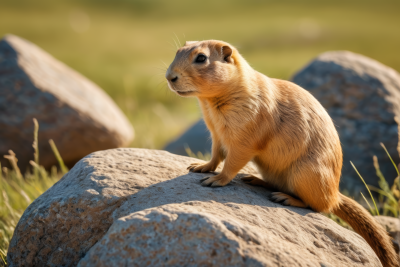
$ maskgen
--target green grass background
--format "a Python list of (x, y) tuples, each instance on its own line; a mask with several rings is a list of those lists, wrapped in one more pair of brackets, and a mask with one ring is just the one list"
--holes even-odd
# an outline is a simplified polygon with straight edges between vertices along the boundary
[(135, 128), (136, 136), (131, 147), (161, 148), (169, 141), (181, 133), (201, 116), (196, 100), (180, 98), (168, 90), (164, 81), (165, 66), (173, 60), (176, 49), (175, 42), (182, 44), (187, 40), (220, 39), (234, 44), (254, 68), (271, 77), (287, 79), (319, 53), (330, 50), (350, 50), (375, 59), (400, 71), (400, 1), (305, 1), (293, 0), (289, 1), (225, 0), (216, 1), (106, 0), (0, 0), (0, 36), (10, 33), (26, 38), (96, 83), (111, 96), (127, 116)]

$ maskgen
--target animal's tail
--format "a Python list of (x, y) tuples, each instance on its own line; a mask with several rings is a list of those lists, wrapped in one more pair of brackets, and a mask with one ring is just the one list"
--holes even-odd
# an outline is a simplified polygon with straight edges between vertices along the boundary
[(339, 206), (333, 210), (333, 213), (344, 220), (359, 234), (363, 237), (375, 252), (384, 267), (399, 267), (400, 261), (399, 257), (396, 253), (390, 237), (384, 228), (376, 222), (376, 220), (359, 204), (353, 200), (339, 193), (341, 200)]

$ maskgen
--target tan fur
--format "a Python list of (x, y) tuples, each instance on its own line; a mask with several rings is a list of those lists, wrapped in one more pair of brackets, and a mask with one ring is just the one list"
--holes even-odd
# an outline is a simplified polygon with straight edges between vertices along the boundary
[[(342, 165), (342, 151), (338, 135), (331, 119), (325, 110), (315, 98), (305, 90), (291, 82), (269, 78), (251, 68), (234, 47), (224, 42), (211, 40), (198, 42), (187, 42), (184, 47), (179, 49), (174, 60), (168, 69), (166, 75), (170, 89), (182, 96), (196, 96), (199, 101), (206, 124), (211, 133), (212, 141), (212, 159), (207, 164), (192, 164), (189, 169), (195, 172), (213, 172), (221, 161), (226, 160), (222, 172), (214, 176), (205, 178), (201, 185), (208, 186), (223, 186), (229, 183), (250, 160), (257, 165), (263, 181), (255, 177), (245, 177), (244, 181), (251, 184), (265, 186), (278, 191), (272, 195), (272, 200), (293, 206), (304, 207), (310, 206), (314, 210), (320, 212), (333, 212), (349, 222), (356, 231), (366, 239), (378, 256), (384, 266), (398, 266), (397, 257), (388, 235), (360, 205), (339, 194), (339, 183)], [(196, 58), (200, 54), (207, 56), (205, 63), (195, 63)]]

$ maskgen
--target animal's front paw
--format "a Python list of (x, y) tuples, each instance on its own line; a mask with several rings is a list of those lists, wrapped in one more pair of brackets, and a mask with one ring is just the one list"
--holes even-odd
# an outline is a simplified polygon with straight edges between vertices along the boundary
[(215, 171), (216, 167), (212, 164), (209, 162), (205, 164), (201, 163), (194, 163), (190, 164), (190, 165), (187, 169), (192, 172), (199, 172), (203, 173), (207, 172), (211, 172)]
[(201, 185), (204, 186), (219, 187), (224, 186), (229, 183), (232, 179), (231, 179), (228, 177), (227, 177), (221, 173), (211, 177), (206, 177), (200, 180), (201, 181)]

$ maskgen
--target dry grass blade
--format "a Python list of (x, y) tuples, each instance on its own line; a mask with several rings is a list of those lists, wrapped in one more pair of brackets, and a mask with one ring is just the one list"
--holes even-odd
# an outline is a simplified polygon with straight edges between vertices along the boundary
[(370, 205), (368, 201), (365, 197), (361, 191), (361, 194), (363, 198), (367, 204), (370, 210), (371, 214), (373, 214), (373, 216), (375, 212)]
[(197, 154), (197, 155), (193, 152), (187, 144), (185, 144), (184, 147), (185, 151), (189, 157), (196, 158), (207, 161), (211, 159), (211, 155), (208, 153), (207, 153), (203, 155), (203, 153), (199, 151)]
[[(39, 155), (38, 140), (38, 136), (39, 126), (38, 122), (36, 118), (33, 118), (34, 128), (34, 138), (33, 145), (32, 145), (34, 149), (34, 160), (37, 165), (39, 165)], [(38, 176), (38, 173), (36, 169), (34, 169), (34, 175), (37, 176)]]
[(396, 122), (398, 126), (398, 141), (397, 150), (400, 157), (400, 119), (396, 116), (395, 115), (394, 119)]
[(10, 180), (6, 182), (17, 192), (21, 194), (21, 195), (25, 200), (28, 205), (32, 202), (31, 200), (25, 191), (17, 184), (14, 181)]
[(17, 174), (17, 178), (22, 179), (22, 175), (19, 168), (17, 163), (18, 161), (17, 157), (16, 159), (16, 154), (11, 150), (8, 151), (10, 155), (4, 155), (4, 158), (8, 159), (13, 169), (16, 173)]
[(7, 262), (6, 264), (6, 256), (7, 256), (5, 251), (2, 249), (0, 249), (0, 256), (3, 264), (6, 266)]
[[(389, 186), (380, 169), (377, 157), (375, 156), (373, 156), (373, 162), (376, 172), (376, 174), (380, 180), (379, 181), (378, 183), (381, 189), (388, 194), (392, 195), (392, 194), (391, 190)], [(370, 187), (371, 189), (371, 186)]]
[(64, 174), (68, 172), (68, 168), (66, 167), (62, 158), (53, 140), (51, 139), (50, 138), (49, 143), (56, 158), (59, 164), (61, 170)]
[(380, 143), (380, 144), (383, 148), (387, 154), (393, 165), (397, 172), (397, 175), (399, 175), (399, 171), (397, 167), (389, 153), (383, 143)]
[(371, 192), (368, 187), (368, 186), (356, 168), (352, 162), (350, 160), (350, 162), (352, 166), (355, 170), (356, 172), (359, 176), (363, 182), (369, 193), (374, 204), (376, 211), (377, 215), (381, 215), (379, 213), (379, 211), (376, 204)]
[(397, 188), (397, 184), (399, 184), (399, 177), (398, 177), (394, 180), (393, 187), (392, 185), (391, 190), (393, 194), (396, 198), (400, 199), (400, 192), (398, 186)]
[(390, 200), (392, 201), (396, 201), (396, 200), (392, 194), (390, 193), (392, 192), (387, 192), (381, 189), (375, 187), (371, 185), (368, 185), (368, 188), (386, 197)]

